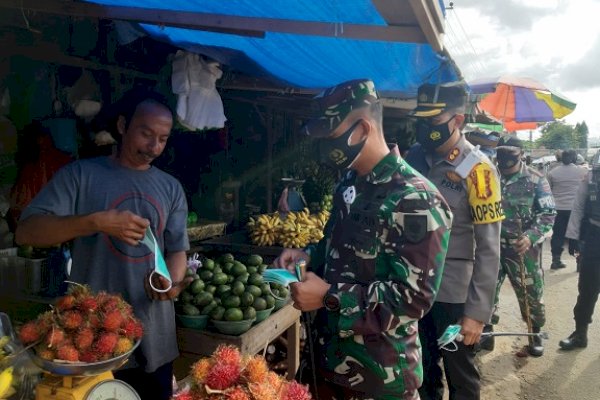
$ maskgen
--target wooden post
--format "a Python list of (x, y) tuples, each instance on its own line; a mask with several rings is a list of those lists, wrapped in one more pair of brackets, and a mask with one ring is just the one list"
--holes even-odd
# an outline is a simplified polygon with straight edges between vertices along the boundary
[(300, 340), (300, 321), (298, 318), (287, 330), (287, 360), (288, 364), (287, 371), (287, 379), (290, 380), (294, 379), (296, 373), (299, 367), (300, 363), (300, 348), (299, 344)]

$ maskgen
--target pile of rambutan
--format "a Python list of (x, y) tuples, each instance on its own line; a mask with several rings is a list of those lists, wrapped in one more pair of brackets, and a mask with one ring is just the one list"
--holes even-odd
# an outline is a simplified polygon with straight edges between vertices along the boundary
[(295, 381), (289, 381), (269, 369), (266, 360), (260, 355), (249, 356), (241, 354), (236, 347), (228, 345), (220, 345), (210, 357), (201, 359), (192, 365), (190, 372), (192, 383), (191, 387), (173, 396), (173, 400), (198, 400), (202, 399), (219, 400), (311, 400), (311, 396), (308, 387)]
[(46, 360), (91, 363), (112, 359), (130, 351), (143, 334), (143, 328), (141, 322), (135, 318), (131, 306), (119, 295), (110, 294), (102, 291), (96, 294), (92, 293), (88, 286), (78, 284), (71, 287), (67, 294), (57, 299), (51, 310), (40, 315), (34, 320), (24, 324), (19, 331), (19, 337), (24, 346), (35, 344), (33, 348), (37, 356)]

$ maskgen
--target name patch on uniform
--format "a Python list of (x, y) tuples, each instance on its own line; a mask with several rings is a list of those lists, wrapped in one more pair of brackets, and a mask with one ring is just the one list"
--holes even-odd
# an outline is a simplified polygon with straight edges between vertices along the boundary
[(442, 179), (440, 186), (442, 186), (455, 191), (458, 192), (462, 192), (463, 189), (461, 183), (459, 182), (454, 182), (444, 179)]
[(545, 208), (549, 208), (551, 209), (555, 208), (555, 205), (554, 200), (552, 196), (543, 196), (545, 197), (540, 197), (538, 200), (539, 207), (543, 209)]
[(485, 224), (500, 221), (504, 219), (504, 212), (502, 208), (501, 195), (499, 180), (497, 175), (487, 163), (479, 163), (472, 169), (467, 178), (467, 189), (468, 199), (472, 220), (474, 224)]
[(456, 183), (461, 182), (462, 178), (454, 171), (450, 171), (446, 172), (446, 177), (452, 182)]

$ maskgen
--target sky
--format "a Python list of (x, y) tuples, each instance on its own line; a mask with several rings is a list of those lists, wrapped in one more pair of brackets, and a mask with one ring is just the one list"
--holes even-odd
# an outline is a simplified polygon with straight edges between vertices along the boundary
[[(570, 124), (585, 121), (588, 127), (590, 137), (600, 137), (600, 0), (454, 0), (452, 9), (447, 9), (445, 46), (461, 70), (467, 82), (472, 79), (505, 75), (534, 78), (577, 104), (575, 111), (562, 120)], [(446, 8), (450, 2), (445, 0)]]

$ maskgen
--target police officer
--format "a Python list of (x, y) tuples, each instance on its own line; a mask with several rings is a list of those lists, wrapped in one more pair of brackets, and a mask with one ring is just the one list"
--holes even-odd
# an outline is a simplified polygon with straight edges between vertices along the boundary
[[(396, 148), (391, 151), (385, 141), (382, 128), (382, 107), (372, 81), (356, 80), (343, 83), (323, 92), (315, 100), (320, 111), (305, 127), (306, 134), (319, 140), (319, 151), (323, 160), (343, 172), (344, 176), (334, 195), (334, 206), (325, 230), (325, 238), (314, 248), (284, 250), (275, 262), (276, 266), (290, 269), (300, 259), (308, 260), (310, 272), (305, 273), (303, 281), (292, 285), (291, 292), (295, 307), (303, 311), (316, 311), (312, 344), (315, 368), (316, 391), (321, 399), (417, 399), (422, 377), (417, 322), (430, 308), (438, 289), (451, 221), (451, 212), (436, 188), (402, 160)], [(305, 383), (312, 383), (311, 374), (304, 374)]]
[(600, 151), (592, 159), (592, 169), (580, 185), (575, 200), (567, 229), (566, 237), (570, 239), (569, 248), (569, 254), (574, 255), (578, 252), (577, 243), (582, 241), (580, 273), (578, 284), (578, 296), (574, 311), (576, 329), (569, 337), (559, 342), (560, 347), (565, 350), (587, 347), (587, 336), (588, 326), (591, 322), (600, 288), (600, 268), (598, 264), (600, 257), (600, 247), (598, 241), (600, 234)]
[[(521, 140), (511, 134), (501, 137), (496, 148), (498, 166), (501, 174), (502, 204), (506, 219), (502, 222), (501, 239), (501, 261), (495, 300), (495, 311), (492, 318), (493, 325), (499, 322), (498, 308), (500, 289), (507, 275), (517, 297), (523, 319), (530, 325), (533, 333), (539, 333), (541, 328), (545, 323), (545, 312), (543, 299), (544, 285), (544, 275), (539, 260), (543, 241), (551, 235), (556, 212), (553, 198), (548, 181), (543, 175), (529, 167), (522, 161), (523, 147)], [(534, 336), (527, 349), (530, 355), (539, 357), (545, 351), (540, 337)]]
[[(451, 399), (466, 399), (475, 400), (480, 398), (480, 376), (474, 362), (475, 354), (474, 344), (478, 343), (484, 324), (490, 320), (499, 265), (500, 226), (503, 218), (499, 179), (496, 168), (486, 156), (467, 141), (461, 131), (465, 119), (464, 110), (467, 94), (465, 85), (461, 81), (445, 85), (424, 84), (418, 89), (417, 107), (413, 113), (417, 118), (417, 144), (412, 147), (407, 157), (407, 161), (435, 184), (449, 204), (454, 216), (448, 250), (440, 289), (432, 309), (419, 323), (420, 336), (423, 347), (424, 383), (420, 391), (422, 399), (443, 399), (442, 371), (438, 361), (443, 358), (446, 378)], [(464, 339), (455, 352), (438, 349), (436, 341), (450, 324), (460, 324)]]

